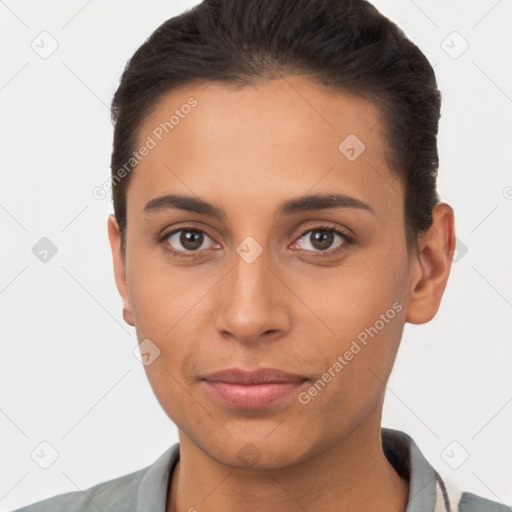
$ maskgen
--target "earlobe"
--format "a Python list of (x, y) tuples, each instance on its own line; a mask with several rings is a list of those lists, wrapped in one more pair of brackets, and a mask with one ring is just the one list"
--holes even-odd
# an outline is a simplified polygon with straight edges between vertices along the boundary
[(454, 216), (452, 208), (447, 203), (438, 203), (433, 211), (433, 221), (429, 229), (418, 238), (418, 251), (412, 264), (411, 275), (415, 275), (411, 283), (411, 289), (406, 312), (406, 321), (415, 324), (422, 324), (431, 320), (438, 311), (447, 283), (451, 267), (452, 260), (455, 249), (455, 239)]
[(108, 235), (112, 253), (114, 274), (116, 285), (123, 302), (123, 318), (130, 326), (134, 326), (133, 315), (128, 293), (128, 290), (126, 276), (126, 266), (121, 247), (121, 236), (119, 227), (114, 215), (110, 215), (108, 219)]

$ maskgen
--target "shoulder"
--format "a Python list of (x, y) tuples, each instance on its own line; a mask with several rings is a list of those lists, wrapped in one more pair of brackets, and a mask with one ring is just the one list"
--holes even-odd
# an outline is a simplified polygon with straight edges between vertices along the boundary
[(140, 481), (147, 468), (110, 480), (95, 485), (83, 491), (75, 491), (48, 498), (14, 511), (15, 512), (63, 512), (71, 510), (78, 512), (98, 512), (98, 510), (124, 510), (128, 512), (135, 509), (135, 505), (137, 498), (137, 493)]
[(408, 511), (417, 512), (428, 509), (434, 512), (512, 512), (512, 507), (468, 492), (462, 492), (456, 483), (448, 478), (442, 477), (424, 456), (411, 436), (401, 431), (383, 428), (382, 433), (383, 446), (384, 452), (389, 461), (400, 475), (408, 475), (410, 483)]
[(179, 442), (167, 450), (152, 464), (134, 472), (97, 484), (84, 490), (70, 492), (45, 499), (19, 509), (13, 512), (67, 512), (71, 510), (75, 512), (134, 512), (147, 509), (159, 510), (164, 508), (170, 471), (179, 459)]
[[(436, 503), (440, 504), (445, 502), (445, 496), (449, 501), (449, 508), (454, 512), (512, 512), (512, 507), (488, 499), (469, 492), (461, 492), (458, 486), (451, 480), (444, 479), (441, 486), (436, 486), (437, 496)], [(435, 510), (446, 510), (441, 505)]]
[(494, 501), (492, 501), (469, 492), (463, 492), (459, 501), (458, 504), (457, 512), (512, 512), (512, 508)]

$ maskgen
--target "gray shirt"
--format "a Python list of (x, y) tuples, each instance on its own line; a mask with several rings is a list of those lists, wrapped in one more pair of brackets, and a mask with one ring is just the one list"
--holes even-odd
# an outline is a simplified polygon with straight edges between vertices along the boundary
[[(172, 473), (179, 459), (179, 443), (175, 443), (151, 465), (135, 472), (95, 485), (84, 491), (76, 491), (52, 497), (17, 510), (18, 512), (165, 512), (168, 487)], [(409, 495), (407, 512), (511, 512), (512, 508), (467, 492), (461, 493), (454, 487), (448, 488), (437, 472), (424, 457), (412, 438), (404, 432), (382, 427), (382, 437), (384, 453), (399, 475), (409, 480)]]

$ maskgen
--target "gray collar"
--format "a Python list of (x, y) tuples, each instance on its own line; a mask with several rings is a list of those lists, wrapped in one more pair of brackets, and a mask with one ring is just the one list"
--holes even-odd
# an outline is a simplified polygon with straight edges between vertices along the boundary
[[(423, 455), (412, 438), (408, 434), (394, 429), (382, 428), (382, 436), (383, 448), (387, 458), (400, 475), (405, 475), (409, 480), (409, 498), (406, 512), (434, 512), (436, 497), (436, 472)], [(146, 512), (150, 510), (157, 512), (165, 512), (169, 481), (179, 459), (179, 443), (175, 443), (166, 451), (148, 468), (141, 479), (138, 492), (136, 512)]]
[(409, 435), (401, 431), (387, 428), (381, 428), (382, 434), (383, 448), (387, 458), (401, 476), (406, 475), (409, 480), (409, 496), (406, 512), (434, 512), (436, 503), (436, 473), (434, 469), (423, 455), (414, 441)]
[(136, 512), (146, 512), (150, 510), (154, 512), (166, 512), (166, 502), (170, 477), (179, 459), (179, 443), (175, 443), (166, 451), (149, 467), (140, 481), (137, 502)]

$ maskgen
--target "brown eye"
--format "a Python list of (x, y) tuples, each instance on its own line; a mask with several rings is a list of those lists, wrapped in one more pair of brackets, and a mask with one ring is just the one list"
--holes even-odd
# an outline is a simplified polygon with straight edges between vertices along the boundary
[(164, 237), (164, 242), (169, 245), (171, 250), (176, 253), (193, 252), (200, 252), (198, 251), (210, 247), (208, 241), (214, 242), (213, 240), (201, 230), (182, 228), (184, 229), (177, 230)]
[(333, 242), (335, 238), (333, 231), (319, 230), (311, 231), (311, 235), (309, 236), (309, 240), (312, 245), (315, 249), (322, 250), (329, 249)]
[(295, 243), (295, 246), (308, 252), (312, 252), (333, 254), (340, 250), (352, 242), (351, 238), (340, 231), (331, 227), (323, 227), (319, 226), (319, 227), (305, 231)]

